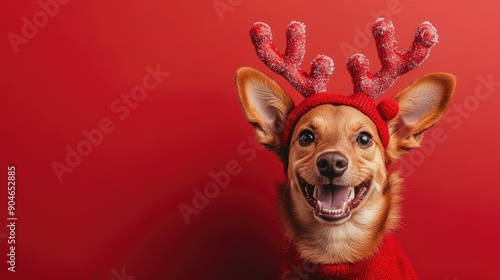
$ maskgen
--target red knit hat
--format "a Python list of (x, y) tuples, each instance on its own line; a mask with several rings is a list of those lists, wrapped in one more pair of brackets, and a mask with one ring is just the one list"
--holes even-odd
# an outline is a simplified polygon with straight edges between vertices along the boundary
[(380, 18), (375, 21), (372, 31), (377, 47), (378, 55), (383, 68), (375, 74), (371, 73), (368, 59), (363, 55), (358, 53), (351, 56), (347, 62), (347, 67), (350, 73), (354, 87), (354, 93), (349, 96), (330, 94), (325, 93), (327, 84), (334, 69), (334, 62), (329, 56), (319, 55), (311, 62), (311, 70), (309, 74), (302, 71), (300, 67), (305, 53), (305, 24), (293, 21), (288, 25), (286, 35), (286, 48), (284, 54), (280, 53), (273, 43), (271, 29), (267, 24), (260, 22), (255, 23), (251, 29), (250, 34), (258, 56), (271, 70), (285, 77), (297, 91), (306, 98), (289, 113), (282, 137), (282, 144), (288, 148), (293, 130), (302, 115), (311, 109), (322, 104), (345, 105), (356, 108), (370, 118), (376, 126), (384, 148), (388, 146), (390, 137), (386, 121), (393, 119), (398, 113), (399, 107), (397, 102), (391, 98), (384, 99), (377, 106), (373, 100), (388, 88), (403, 74), (417, 67), (428, 57), (430, 50), (438, 41), (437, 30), (428, 22), (420, 23), (411, 46), (404, 52), (398, 51), (395, 36), (395, 28), (390, 20)]

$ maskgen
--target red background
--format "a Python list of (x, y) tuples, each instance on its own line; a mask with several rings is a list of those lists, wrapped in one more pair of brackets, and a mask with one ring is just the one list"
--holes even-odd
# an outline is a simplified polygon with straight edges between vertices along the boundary
[[(357, 31), (372, 23), (375, 17), (384, 15), (393, 19), (401, 49), (408, 46), (419, 23), (428, 19), (438, 28), (440, 42), (423, 65), (400, 79), (387, 94), (393, 94), (421, 75), (443, 70), (457, 75), (458, 84), (448, 119), (433, 129), (443, 129), (446, 140), (424, 154), (422, 150), (406, 158), (416, 169), (407, 173), (403, 226), (396, 234), (421, 279), (499, 279), (500, 219), (498, 164), (500, 159), (498, 130), (500, 85), (490, 86), (490, 96), (480, 101), (474, 94), (482, 76), (500, 82), (499, 26), (497, 1), (323, 1), (215, 1), (229, 6), (218, 14), (213, 1), (72, 1), (59, 7), (59, 11), (25, 44), (20, 44), (17, 55), (8, 38), (9, 31), (22, 35), (23, 16), (33, 22), (33, 15), (42, 9), (36, 1), (7, 1), (1, 4), (0, 81), (2, 114), (1, 167), (5, 172), (0, 198), (0, 279), (119, 279), (122, 272), (138, 279), (277, 279), (283, 246), (280, 227), (274, 209), (274, 182), (281, 179), (281, 165), (272, 154), (252, 148), (247, 139), (254, 134), (239, 108), (234, 82), (235, 69), (242, 66), (253, 66), (271, 75), (298, 101), (298, 94), (280, 77), (271, 73), (256, 57), (247, 32), (254, 21), (265, 21), (273, 27), (276, 43), (283, 50), (285, 26), (293, 19), (307, 23), (308, 41), (304, 69), (319, 52), (331, 56), (337, 65), (329, 87), (329, 91), (350, 93), (352, 89), (341, 44), (354, 46), (371, 58), (373, 70), (379, 67), (373, 42), (365, 45)], [(55, 161), (64, 163), (68, 145), (74, 149), (84, 138), (82, 131), (96, 129), (103, 118), (109, 118), (115, 127), (72, 172), (63, 174), (63, 182), (59, 181), (51, 165)], [(241, 170), (197, 215), (191, 215), (187, 226), (179, 210), (180, 203), (193, 206), (194, 189), (201, 189), (213, 180), (208, 173), (223, 171), (231, 160), (237, 161)], [(7, 202), (6, 167), (12, 164), (17, 167), (17, 273), (7, 273), (6, 210)], [(113, 101), (142, 83), (147, 65), (171, 73), (123, 120), (110, 108)], [(247, 152), (237, 150), (240, 144)], [(489, 93), (484, 86), (480, 93)]]

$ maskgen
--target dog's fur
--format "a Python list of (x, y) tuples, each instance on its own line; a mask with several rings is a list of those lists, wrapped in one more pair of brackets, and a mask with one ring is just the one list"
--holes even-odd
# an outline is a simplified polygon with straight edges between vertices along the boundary
[[(288, 113), (293, 109), (294, 104), (277, 83), (263, 73), (251, 68), (242, 68), (237, 71), (236, 79), (240, 102), (248, 122), (253, 125), (258, 141), (289, 165), (286, 171), (288, 181), (278, 187), (278, 207), (286, 236), (295, 246), (301, 257), (315, 263), (324, 264), (353, 263), (366, 259), (375, 253), (384, 235), (398, 226), (400, 216), (401, 186), (402, 181), (397, 172), (388, 175), (387, 166), (412, 149), (418, 147), (422, 139), (422, 133), (437, 123), (449, 105), (455, 86), (455, 80), (452, 75), (444, 73), (429, 74), (415, 81), (394, 97), (400, 107), (399, 115), (388, 123), (391, 139), (386, 150), (382, 145), (375, 125), (368, 117), (353, 107), (336, 105), (321, 105), (312, 109), (301, 117), (294, 129), (289, 149), (284, 149), (281, 145), (281, 137)], [(298, 176), (313, 185), (332, 183), (343, 186), (356, 186), (369, 179), (370, 185), (365, 197), (356, 208), (352, 209), (349, 216), (339, 221), (330, 221), (322, 219), (315, 214), (315, 209), (308, 204), (303, 194)], [(338, 152), (348, 159), (348, 167), (342, 175), (330, 181), (319, 173), (316, 166), (317, 158), (326, 152)], [(298, 140), (300, 132), (306, 129), (312, 131), (315, 139), (313, 143), (306, 146), (300, 145)], [(372, 145), (364, 148), (356, 142), (360, 132), (367, 132), (372, 138)]]

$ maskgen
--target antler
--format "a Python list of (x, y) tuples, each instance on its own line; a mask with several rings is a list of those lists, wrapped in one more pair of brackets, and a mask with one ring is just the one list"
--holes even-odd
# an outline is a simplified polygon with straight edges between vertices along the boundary
[(428, 56), (431, 49), (438, 41), (437, 31), (430, 22), (424, 22), (420, 24), (414, 37), (414, 40), (408, 50), (402, 53), (397, 50), (397, 42), (395, 38), (395, 29), (391, 21), (381, 18), (375, 21), (372, 32), (376, 42), (379, 58), (382, 65), (382, 69), (374, 75), (369, 72), (370, 65), (368, 59), (362, 54), (357, 53), (351, 56), (347, 63), (347, 67), (351, 75), (355, 93), (366, 93), (373, 99), (380, 95), (396, 81), (403, 74), (419, 66)]
[(305, 24), (293, 21), (287, 26), (286, 37), (286, 46), (285, 53), (281, 54), (272, 42), (272, 34), (271, 29), (267, 24), (260, 22), (255, 23), (251, 29), (250, 34), (258, 56), (269, 68), (287, 79), (293, 87), (301, 93), (305, 98), (317, 93), (326, 92), (326, 86), (334, 69), (334, 65), (333, 61), (330, 57), (323, 55), (319, 55), (312, 61), (310, 74), (305, 73), (300, 67), (304, 57), (306, 36), (305, 33)]

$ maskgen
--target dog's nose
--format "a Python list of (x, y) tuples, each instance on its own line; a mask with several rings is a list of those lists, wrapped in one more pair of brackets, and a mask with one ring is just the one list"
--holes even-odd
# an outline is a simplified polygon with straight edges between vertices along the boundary
[(316, 162), (317, 168), (320, 174), (330, 179), (330, 180), (340, 176), (344, 173), (348, 166), (348, 159), (342, 154), (338, 152), (326, 152), (318, 157)]

